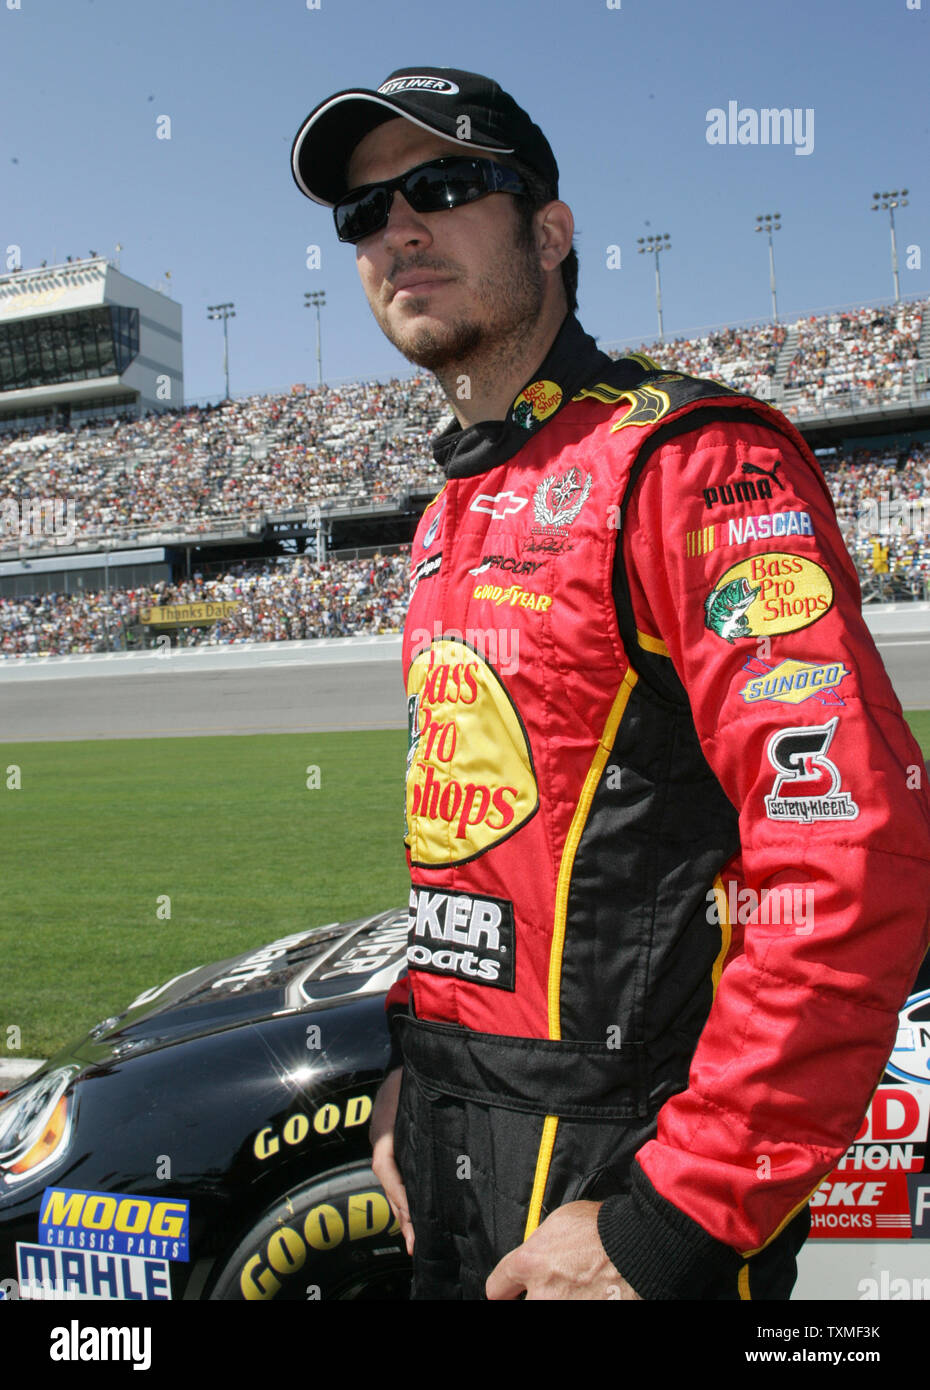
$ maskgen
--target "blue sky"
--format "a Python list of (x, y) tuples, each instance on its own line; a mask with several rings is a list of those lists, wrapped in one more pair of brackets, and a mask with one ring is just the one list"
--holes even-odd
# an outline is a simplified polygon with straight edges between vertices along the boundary
[[(653, 260), (636, 254), (636, 238), (650, 232), (672, 234), (662, 271), (666, 337), (709, 325), (769, 315), (767, 243), (753, 231), (756, 213), (779, 211), (784, 225), (775, 236), (780, 316), (841, 304), (892, 299), (888, 215), (869, 211), (873, 191), (909, 186), (911, 205), (897, 216), (902, 295), (930, 292), (927, 69), (930, 58), (930, 0), (782, 0), (777, 6), (722, 0), (704, 6), (692, 0), (524, 0), (318, 0), (173, 0), (0, 0), (0, 257), (18, 245), (25, 266), (122, 246), (121, 269), (149, 285), (171, 272), (171, 294), (184, 308), (186, 398), (222, 395), (222, 331), (206, 317), (206, 305), (232, 299), (238, 312), (229, 329), (232, 393), (280, 389), (316, 377), (314, 313), (303, 308), (303, 291), (324, 288), (323, 347), (326, 379), (403, 375), (411, 369), (374, 326), (357, 280), (353, 250), (336, 242), (329, 213), (300, 196), (289, 175), (289, 146), (302, 119), (319, 100), (347, 86), (376, 87), (395, 68), (423, 64), (486, 71), (511, 92), (545, 130), (562, 168), (562, 195), (575, 212), (581, 272), (579, 317), (601, 340), (656, 337)], [(805, 156), (784, 145), (709, 145), (707, 112), (734, 100), (743, 108), (813, 109), (813, 151)], [(907, 246), (919, 246), (923, 269), (905, 268)], [(320, 269), (306, 269), (306, 246), (320, 246)], [(157, 119), (170, 116), (171, 140), (156, 139)], [(621, 269), (608, 269), (609, 246), (620, 246)]]

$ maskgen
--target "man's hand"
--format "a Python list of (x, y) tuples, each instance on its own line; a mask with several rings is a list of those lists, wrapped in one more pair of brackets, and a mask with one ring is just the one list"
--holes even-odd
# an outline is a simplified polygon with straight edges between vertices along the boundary
[(525, 1290), (527, 1300), (596, 1300), (600, 1299), (635, 1300), (639, 1297), (619, 1273), (603, 1249), (597, 1230), (599, 1202), (575, 1201), (555, 1210), (521, 1246), (507, 1254), (498, 1264), (487, 1280), (486, 1295), (489, 1300), (517, 1299)]
[(394, 1128), (403, 1072), (403, 1067), (398, 1067), (387, 1075), (376, 1096), (369, 1128), (369, 1138), (373, 1149), (372, 1168), (385, 1193), (401, 1229), (409, 1256), (414, 1252), (414, 1233), (410, 1217), (404, 1184), (394, 1156)]

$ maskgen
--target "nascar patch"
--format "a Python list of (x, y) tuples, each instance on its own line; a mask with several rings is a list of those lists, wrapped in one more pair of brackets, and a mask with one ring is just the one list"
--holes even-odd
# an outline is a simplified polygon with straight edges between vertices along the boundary
[(685, 553), (689, 558), (704, 555), (714, 550), (744, 544), (757, 540), (768, 540), (797, 535), (815, 535), (813, 523), (809, 513), (802, 511), (781, 511), (752, 514), (746, 517), (734, 517), (725, 522), (715, 522), (685, 532)]

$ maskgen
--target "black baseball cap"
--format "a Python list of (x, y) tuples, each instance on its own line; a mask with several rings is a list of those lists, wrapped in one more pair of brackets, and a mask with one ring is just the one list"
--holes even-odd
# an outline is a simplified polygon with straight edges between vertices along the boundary
[(474, 73), (447, 68), (418, 67), (396, 70), (376, 89), (352, 89), (339, 92), (318, 105), (302, 123), (292, 146), (292, 171), (300, 192), (321, 205), (332, 206), (348, 191), (345, 170), (352, 151), (365, 135), (388, 120), (400, 117), (469, 148), (489, 153), (510, 154), (540, 175), (552, 197), (558, 197), (558, 166), (545, 135), (513, 98), (491, 79)]

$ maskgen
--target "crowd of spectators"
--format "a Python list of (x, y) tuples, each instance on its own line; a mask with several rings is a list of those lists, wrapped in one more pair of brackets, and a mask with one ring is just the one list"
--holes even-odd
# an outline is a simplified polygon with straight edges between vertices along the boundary
[(901, 391), (920, 362), (918, 351), (924, 306), (919, 302), (878, 309), (864, 308), (839, 314), (812, 317), (798, 321), (799, 342), (785, 376), (786, 400), (817, 404), (829, 398), (854, 393), (866, 400), (894, 399)]
[(882, 591), (893, 583), (898, 597), (930, 598), (930, 445), (915, 443), (901, 457), (886, 450), (857, 449), (843, 456), (822, 459), (825, 476), (834, 500), (841, 532), (861, 577), (871, 593), (874, 587), (876, 558), (887, 564), (887, 577), (877, 585)]
[(200, 573), (175, 584), (164, 582), (143, 588), (74, 594), (49, 593), (29, 598), (0, 598), (0, 655), (7, 657), (33, 653), (58, 655), (152, 646), (160, 629), (143, 624), (143, 615), (151, 608), (206, 602), (237, 601), (240, 607), (229, 617), (207, 626), (185, 626), (173, 630), (178, 645), (192, 646), (350, 636), (396, 632), (402, 628), (407, 605), (409, 574), (409, 546), (400, 553), (363, 559), (333, 560), (319, 564), (304, 556), (235, 565), (213, 578)]
[[(436, 491), (438, 474), (427, 444), (440, 415), (449, 413), (435, 380), (421, 376), (409, 380), (293, 390), (287, 395), (257, 396), (106, 424), (88, 423), (73, 431), (0, 436), (0, 496), (70, 499), (77, 537), (100, 535), (124, 541), (163, 531), (203, 534), (222, 522), (244, 524), (261, 515), (334, 502), (377, 502), (414, 489)], [(44, 537), (36, 537), (32, 548), (49, 544)], [(10, 542), (0, 533), (0, 550)]]
[[(876, 308), (865, 307), (841, 313), (813, 316), (797, 320), (795, 325), (764, 324), (746, 328), (731, 328), (701, 336), (643, 344), (637, 349), (664, 367), (718, 380), (758, 398), (772, 400), (782, 408), (808, 410), (822, 406), (824, 402), (852, 394), (866, 403), (896, 398), (909, 383), (915, 369), (922, 366), (918, 348), (926, 304), (919, 302)], [(778, 356), (792, 326), (797, 328), (797, 345), (780, 381), (776, 382)], [(613, 349), (609, 355), (616, 358), (623, 353)]]
[[(173, 637), (183, 647), (400, 632), (407, 605), (410, 556), (408, 545), (393, 554), (364, 559), (333, 559), (320, 563), (304, 555), (234, 565), (213, 576), (201, 573), (175, 583), (162, 582), (145, 588), (0, 599), (0, 655), (92, 653), (152, 645), (158, 630), (141, 622), (149, 608), (200, 602), (237, 601), (240, 608), (231, 616), (207, 626), (179, 627)], [(821, 460), (845, 542), (857, 566), (867, 597), (930, 598), (930, 445), (915, 444), (902, 456), (874, 450), (857, 450), (845, 456), (826, 456)], [(875, 572), (876, 553), (882, 555), (888, 569)]]
[[(77, 539), (133, 542), (155, 534), (202, 535), (218, 528), (238, 530), (262, 516), (331, 503), (368, 503), (392, 499), (410, 490), (434, 491), (442, 480), (429, 451), (429, 438), (449, 409), (434, 378), (421, 374), (410, 379), (293, 389), (287, 394), (256, 396), (131, 420), (87, 423), (73, 430), (0, 435), (0, 498), (67, 499)], [(789, 411), (855, 390), (866, 399), (892, 399), (906, 385), (916, 364), (923, 306), (916, 302), (883, 309), (862, 309), (798, 321), (799, 345), (788, 367), (785, 405)], [(760, 397), (773, 399), (777, 359), (788, 330), (780, 323), (728, 329), (695, 338), (643, 345), (641, 350), (665, 367), (716, 379)], [(0, 551), (48, 547), (46, 536), (11, 537), (0, 526)]]
[[(263, 515), (337, 502), (385, 502), (412, 489), (433, 492), (442, 480), (429, 452), (429, 439), (449, 409), (434, 378), (422, 375), (401, 381), (293, 389), (287, 394), (245, 398), (133, 420), (98, 422), (69, 431), (0, 436), (0, 503), (5, 498), (67, 498), (78, 538), (98, 535), (120, 544), (167, 529), (179, 536), (201, 534), (224, 523), (239, 527)], [(201, 573), (176, 585), (0, 600), (0, 654), (94, 652), (145, 641), (152, 633), (139, 622), (145, 608), (210, 599), (238, 600), (236, 615), (209, 627), (182, 627), (175, 636), (186, 645), (399, 631), (405, 611), (408, 556), (400, 554), (368, 560), (331, 560), (319, 566), (306, 556), (234, 566), (211, 578)], [(906, 455), (864, 450), (822, 459), (846, 542), (864, 581), (870, 585), (879, 559), (902, 596), (930, 597), (930, 446), (913, 445)], [(802, 320), (788, 378), (803, 400), (853, 389), (892, 398), (917, 360), (923, 305), (911, 304)], [(787, 329), (769, 324), (645, 346), (641, 349), (666, 368), (717, 378), (760, 397), (769, 394)], [(0, 529), (0, 552), (24, 548)]]
[[(744, 392), (764, 399), (770, 397), (778, 355), (788, 330), (781, 324), (764, 324), (746, 328), (727, 328), (693, 339), (680, 338), (641, 346), (638, 350), (665, 368), (700, 377), (718, 379)], [(624, 354), (612, 349), (609, 356), (616, 358)]]

